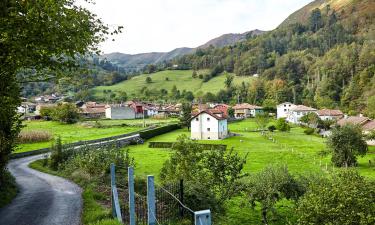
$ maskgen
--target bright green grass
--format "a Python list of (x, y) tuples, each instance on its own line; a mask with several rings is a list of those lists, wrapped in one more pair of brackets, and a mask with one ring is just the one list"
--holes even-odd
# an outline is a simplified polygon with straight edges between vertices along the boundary
[[(55, 139), (58, 136), (60, 136), (63, 142), (74, 142), (84, 140), (90, 140), (107, 137), (133, 132), (142, 129), (142, 127), (132, 126), (125, 126), (123, 127), (119, 126), (115, 127), (101, 128), (87, 127), (80, 123), (74, 124), (62, 124), (58, 122), (52, 121), (28, 121), (24, 122), (25, 127), (22, 129), (26, 131), (31, 130), (41, 130), (50, 132)], [(16, 152), (23, 152), (49, 147), (52, 141), (48, 141), (46, 142), (42, 142), (26, 144), (20, 144)]]
[[(274, 143), (264, 137), (258, 132), (252, 132), (256, 127), (254, 120), (250, 119), (243, 121), (229, 124), (229, 128), (231, 132), (238, 133), (242, 135), (228, 138), (223, 140), (199, 141), (202, 143), (208, 143), (225, 144), (230, 148), (234, 148), (240, 155), (244, 156), (248, 153), (247, 162), (243, 170), (250, 173), (259, 171), (269, 164), (278, 163), (287, 164), (291, 172), (296, 173), (304, 173), (314, 171), (325, 171), (327, 163), (328, 172), (332, 170), (332, 165), (330, 161), (330, 156), (323, 157), (319, 156), (319, 152), (325, 149), (325, 143), (326, 139), (311, 135), (307, 135), (303, 133), (303, 129), (299, 127), (292, 128), (290, 132), (274, 132), (274, 137), (279, 143)], [(143, 176), (151, 174), (158, 175), (163, 163), (168, 157), (170, 153), (169, 149), (148, 148), (148, 142), (153, 141), (175, 141), (178, 136), (184, 134), (188, 136), (191, 135), (187, 129), (181, 129), (152, 138), (142, 145), (130, 146), (131, 155), (135, 158), (137, 165), (136, 174)], [(370, 160), (374, 161), (375, 155), (375, 147), (369, 147), (370, 151), (365, 157), (359, 157), (359, 172), (363, 175), (371, 178), (375, 178), (375, 167), (370, 167), (368, 161)]]
[[(139, 126), (139, 127), (143, 126), (143, 119), (131, 119), (125, 120), (109, 120), (105, 119), (98, 122), (104, 126), (108, 126), (125, 125), (123, 124), (130, 126)], [(146, 126), (155, 125), (164, 125), (172, 123), (175, 123), (179, 121), (178, 118), (168, 118), (162, 119), (146, 118), (145, 121)], [(87, 121), (87, 123), (95, 124), (95, 121)]]
[[(137, 94), (143, 87), (147, 87), (149, 89), (158, 89), (156, 90), (165, 89), (170, 92), (174, 85), (181, 91), (183, 90), (190, 91), (194, 93), (201, 91), (204, 93), (209, 92), (215, 93), (224, 88), (225, 75), (222, 74), (212, 79), (207, 82), (203, 82), (203, 80), (198, 78), (192, 78), (193, 70), (168, 70), (150, 74), (143, 74), (132, 78), (132, 79), (125, 81), (119, 83), (111, 86), (99, 86), (93, 89), (95, 94), (95, 96), (99, 97), (103, 95), (103, 90), (111, 90), (114, 92), (125, 91), (128, 95)], [(254, 78), (250, 77), (239, 77), (235, 76), (234, 84), (240, 84), (242, 81), (249, 82)], [(152, 83), (146, 83), (145, 81), (149, 75), (152, 79)], [(168, 77), (169, 81), (165, 81), (166, 77)], [(200, 73), (205, 73), (203, 72), (197, 72)]]

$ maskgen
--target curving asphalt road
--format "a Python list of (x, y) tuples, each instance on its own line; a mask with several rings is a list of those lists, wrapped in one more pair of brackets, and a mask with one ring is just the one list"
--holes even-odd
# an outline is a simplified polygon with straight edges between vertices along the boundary
[(80, 223), (82, 205), (81, 188), (75, 184), (62, 178), (39, 172), (28, 167), (28, 164), (43, 157), (42, 155), (34, 156), (13, 160), (8, 164), (9, 171), (16, 177), (16, 181), (19, 186), (20, 191), (15, 199), (8, 205), (0, 210), (0, 225), (79, 225)]

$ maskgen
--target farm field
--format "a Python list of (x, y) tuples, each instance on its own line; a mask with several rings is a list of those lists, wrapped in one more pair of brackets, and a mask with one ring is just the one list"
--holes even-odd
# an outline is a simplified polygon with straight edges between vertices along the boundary
[[(248, 153), (247, 162), (244, 168), (244, 172), (253, 173), (262, 170), (266, 165), (276, 163), (287, 164), (290, 171), (294, 174), (303, 174), (313, 172), (326, 172), (326, 163), (328, 171), (332, 171), (333, 168), (330, 162), (330, 156), (320, 157), (318, 153), (325, 148), (325, 139), (316, 136), (303, 134), (303, 128), (297, 127), (293, 127), (289, 133), (274, 132), (274, 137), (278, 143), (274, 143), (264, 137), (258, 132), (251, 132), (257, 127), (254, 120), (249, 119), (244, 121), (229, 124), (229, 128), (231, 132), (238, 133), (242, 135), (218, 141), (199, 141), (202, 143), (226, 144), (229, 148), (234, 148), (240, 155), (244, 156)], [(170, 153), (169, 149), (148, 148), (149, 141), (175, 141), (179, 135), (191, 135), (187, 129), (181, 129), (169, 133), (158, 136), (149, 140), (143, 145), (129, 146), (130, 155), (135, 158), (136, 165), (135, 172), (136, 176), (144, 179), (148, 175), (155, 175), (156, 181), (159, 182), (159, 172), (163, 165), (164, 161), (168, 159)], [(260, 224), (261, 219), (259, 206), (252, 210), (245, 196), (239, 196), (228, 201), (225, 206), (227, 210), (225, 215), (216, 215), (215, 224), (226, 225), (251, 224)], [(275, 222), (269, 223), (281, 225), (295, 222), (295, 218), (293, 218), (293, 206), (288, 200), (284, 200), (277, 204), (278, 215), (279, 219)], [(374, 162), (375, 154), (375, 147), (369, 147), (369, 153), (363, 158), (359, 158), (359, 172), (370, 179), (375, 179), (375, 167), (370, 167), (368, 163), (370, 159)]]
[[(278, 163), (287, 164), (291, 172), (298, 173), (325, 171), (326, 164), (329, 171), (333, 169), (330, 160), (330, 156), (320, 157), (319, 152), (325, 149), (325, 139), (317, 136), (304, 134), (302, 128), (298, 127), (292, 128), (290, 132), (274, 132), (274, 137), (278, 143), (274, 143), (261, 135), (260, 132), (252, 132), (256, 127), (255, 121), (251, 119), (239, 122), (230, 123), (229, 128), (231, 132), (237, 133), (243, 135), (228, 138), (223, 140), (215, 141), (199, 141), (203, 143), (225, 144), (230, 148), (234, 148), (240, 155), (244, 156), (248, 153), (247, 163), (243, 171), (250, 173), (259, 171), (264, 168), (267, 164)], [(148, 148), (148, 142), (153, 141), (175, 141), (179, 135), (185, 135), (190, 136), (190, 132), (186, 129), (181, 129), (152, 138), (142, 145), (129, 146), (130, 154), (136, 159), (136, 173), (140, 176), (144, 176), (152, 174), (158, 175), (163, 163), (168, 157), (170, 153), (169, 149)], [(358, 157), (359, 163), (358, 168), (361, 174), (367, 177), (375, 179), (375, 168), (369, 166), (368, 161), (375, 159), (375, 146), (369, 147), (369, 152), (364, 158)]]
[[(74, 124), (63, 124), (53, 121), (25, 121), (23, 131), (46, 131), (52, 134), (53, 138), (60, 136), (63, 142), (75, 142), (83, 140), (90, 140), (107, 137), (129, 133), (143, 129), (143, 120), (139, 119), (135, 120), (99, 120), (97, 125), (95, 121), (87, 121)], [(15, 152), (25, 152), (47, 147), (51, 146), (52, 140), (50, 141), (24, 144), (20, 144)], [(146, 126), (167, 124), (176, 121), (176, 119), (145, 119)], [(99, 125), (103, 127), (98, 127)]]
[[(207, 82), (203, 82), (203, 80), (198, 78), (192, 78), (193, 70), (168, 70), (150, 74), (144, 74), (134, 77), (130, 79), (111, 86), (99, 86), (93, 89), (95, 97), (101, 97), (104, 90), (110, 90), (115, 93), (120, 91), (124, 91), (130, 96), (137, 94), (143, 87), (147, 87), (149, 89), (165, 89), (169, 92), (175, 84), (177, 89), (181, 91), (183, 90), (190, 91), (194, 93), (203, 92), (210, 92), (215, 93), (224, 88), (225, 75), (223, 74), (213, 78)], [(255, 78), (249, 77), (242, 77), (236, 76), (234, 80), (234, 84), (239, 84), (243, 81), (248, 82)], [(145, 83), (146, 77), (152, 77), (152, 83)], [(209, 73), (206, 71), (198, 71), (197, 74), (204, 74)], [(166, 81), (167, 76), (169, 80)]]

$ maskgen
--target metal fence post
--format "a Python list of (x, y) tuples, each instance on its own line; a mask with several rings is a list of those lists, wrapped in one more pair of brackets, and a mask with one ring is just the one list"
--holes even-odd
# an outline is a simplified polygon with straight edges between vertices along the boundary
[(129, 225), (135, 225), (135, 205), (134, 180), (134, 168), (132, 167), (128, 167), (128, 181), (129, 199)]
[(110, 166), (111, 180), (111, 198), (112, 214), (114, 218), (116, 216), (115, 211), (115, 206), (114, 202), (113, 189), (115, 185), (116, 181), (115, 183), (115, 164), (113, 163), (112, 162)]
[(155, 225), (156, 223), (156, 208), (155, 195), (154, 176), (149, 175), (148, 177), (147, 175), (147, 205), (148, 211), (147, 209), (148, 215), (148, 225)]
[(195, 225), (211, 225), (211, 214), (210, 210), (204, 210), (195, 212), (194, 211)]

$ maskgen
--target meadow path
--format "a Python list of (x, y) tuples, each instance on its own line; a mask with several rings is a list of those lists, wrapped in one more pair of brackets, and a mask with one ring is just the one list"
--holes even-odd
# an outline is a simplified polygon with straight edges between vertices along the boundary
[(8, 165), (9, 170), (14, 176), (19, 187), (19, 192), (16, 198), (8, 205), (0, 209), (0, 225), (79, 225), (81, 220), (82, 200), (81, 195), (82, 189), (75, 184), (63, 178), (43, 173), (32, 169), (28, 167), (29, 163), (39, 159), (43, 158), (43, 154), (29, 157), (11, 160)]

